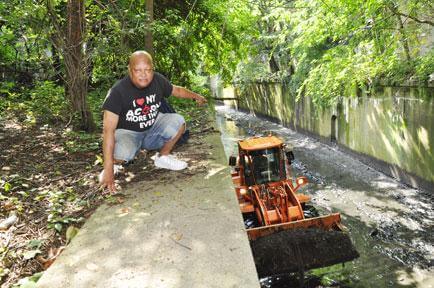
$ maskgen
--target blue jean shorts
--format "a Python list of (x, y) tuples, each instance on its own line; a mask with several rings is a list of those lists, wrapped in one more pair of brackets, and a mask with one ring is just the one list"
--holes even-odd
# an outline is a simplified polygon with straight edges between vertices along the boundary
[(141, 149), (150, 150), (157, 150), (163, 147), (165, 143), (171, 140), (177, 134), (181, 127), (185, 122), (184, 118), (180, 115), (175, 113), (166, 113), (168, 114), (159, 113), (155, 122), (150, 129), (142, 132), (138, 132), (124, 129), (115, 129), (115, 136), (114, 159), (128, 162), (132, 160)]

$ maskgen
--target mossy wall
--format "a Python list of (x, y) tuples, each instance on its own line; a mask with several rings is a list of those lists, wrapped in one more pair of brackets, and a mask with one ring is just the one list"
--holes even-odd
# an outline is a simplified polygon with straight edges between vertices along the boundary
[(326, 109), (317, 109), (309, 98), (303, 97), (296, 101), (296, 97), (290, 93), (288, 89), (279, 83), (255, 83), (242, 90), (236, 88), (236, 95), (238, 99), (237, 107), (272, 118), (281, 123), (294, 129), (313, 134), (327, 142), (334, 143), (353, 152), (365, 160), (374, 160), (380, 170), (414, 186), (432, 190), (434, 185), (434, 88), (383, 87), (379, 87), (369, 93), (358, 93), (360, 96), (345, 97), (333, 107)]

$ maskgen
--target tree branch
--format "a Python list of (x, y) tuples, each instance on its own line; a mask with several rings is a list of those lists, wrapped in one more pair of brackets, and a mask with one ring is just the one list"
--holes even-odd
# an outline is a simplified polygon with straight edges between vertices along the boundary
[(431, 26), (434, 26), (434, 22), (427, 20), (422, 20), (410, 15), (406, 14), (403, 13), (398, 11), (395, 11), (393, 12), (401, 16), (409, 18), (415, 21), (416, 22), (424, 24), (427, 24)]

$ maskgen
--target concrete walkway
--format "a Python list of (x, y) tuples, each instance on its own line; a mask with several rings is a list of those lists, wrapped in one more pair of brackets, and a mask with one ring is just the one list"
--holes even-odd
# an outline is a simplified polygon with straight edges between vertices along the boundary
[(102, 205), (84, 225), (79, 233), (67, 247), (51, 267), (47, 270), (39, 281), (37, 287), (105, 287), (138, 287), (142, 288), (175, 287), (183, 288), (208, 287), (246, 287), (250, 288), (259, 287), (257, 276), (250, 248), (231, 182), (230, 175), (219, 134), (213, 133), (207, 136), (206, 143), (211, 143), (211, 159), (202, 163), (207, 168), (205, 172), (188, 177), (180, 178), (179, 172), (160, 172), (167, 173), (166, 181), (152, 181), (140, 182), (122, 192), (127, 195), (125, 203), (113, 206)]

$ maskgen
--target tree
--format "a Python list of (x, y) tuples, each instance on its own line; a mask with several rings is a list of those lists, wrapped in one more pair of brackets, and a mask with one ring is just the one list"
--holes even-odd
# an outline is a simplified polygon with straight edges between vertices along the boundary
[[(32, 101), (38, 108), (37, 101), (44, 98), (45, 103), (50, 103), (50, 97), (56, 98), (55, 116), (49, 122), (71, 120), (74, 128), (92, 131), (95, 127), (90, 111), (99, 112), (101, 102), (110, 86), (125, 75), (128, 58), (132, 51), (145, 49), (155, 54), (155, 67), (175, 83), (187, 86), (197, 84), (206, 94), (206, 77), (210, 74), (220, 74), (226, 82), (230, 82), (238, 63), (247, 54), (246, 46), (255, 28), (245, 0), (163, 0), (156, 2), (149, 0), (118, 0), (100, 1), (56, 0), (10, 0), (0, 2), (0, 63), (2, 82), (0, 86), (0, 95), (17, 102)], [(26, 107), (28, 119), (38, 119), (41, 123), (46, 120), (40, 117), (42, 111), (33, 111)], [(33, 93), (36, 87), (44, 92), (44, 97), (39, 97), (40, 93)], [(0, 113), (5, 110), (1, 108), (8, 106), (0, 104)], [(52, 107), (48, 107), (43, 111), (50, 111)]]
[[(428, 38), (433, 26), (434, 8), (432, 1), (425, 0), (324, 0), (319, 1), (299, 0), (251, 0), (252, 13), (260, 18), (258, 28), (260, 35), (251, 44), (253, 48), (248, 60), (237, 75), (243, 81), (261, 80), (270, 81), (284, 81), (289, 84), (292, 93), (309, 96), (317, 106), (331, 106), (341, 97), (350, 97), (360, 90), (367, 90), (379, 83), (393, 85), (407, 83), (425, 85), (434, 70), (434, 50), (426, 44), (432, 42)], [(291, 73), (281, 73), (285, 70)]]
[(83, 130), (91, 132), (95, 130), (95, 126), (92, 115), (86, 101), (88, 81), (86, 56), (84, 52), (85, 47), (83, 41), (86, 29), (85, 8), (84, 1), (80, 0), (68, 0), (67, 7), (68, 14), (67, 21), (66, 45), (64, 51), (64, 58), (66, 73), (66, 94), (71, 104), (72, 111), (79, 119), (79, 127)]
[(152, 27), (154, 19), (154, 13), (153, 4), (154, 6), (153, 0), (146, 0), (147, 23), (147, 30), (145, 38), (145, 50), (152, 55), (154, 55), (153, 42), (153, 36)]
[(86, 43), (84, 41), (86, 33), (85, 5), (84, 1), (78, 0), (68, 0), (66, 8), (67, 12), (66, 21), (62, 21), (60, 16), (56, 13), (51, 0), (46, 1), (47, 8), (52, 24), (55, 29), (55, 33), (53, 36), (55, 45), (57, 50), (62, 52), (65, 71), (65, 91), (66, 97), (70, 103), (71, 115), (75, 129), (79, 129), (90, 132), (95, 131), (96, 127), (90, 110), (87, 103), (88, 78), (87, 67), (87, 60), (85, 52)]

